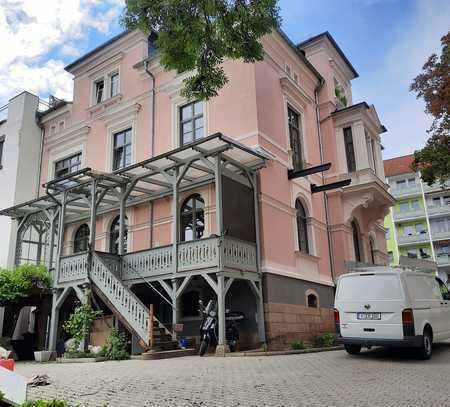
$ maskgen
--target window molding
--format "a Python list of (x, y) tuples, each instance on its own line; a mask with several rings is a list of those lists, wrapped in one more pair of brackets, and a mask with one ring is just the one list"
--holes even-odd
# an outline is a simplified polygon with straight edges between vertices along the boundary
[[(98, 72), (94, 75), (90, 75), (90, 101), (88, 110), (94, 108), (103, 104), (104, 103), (121, 95), (121, 72), (120, 65), (116, 65), (114, 66), (109, 66), (105, 67), (102, 71)], [(117, 93), (113, 97), (111, 94), (111, 77), (116, 74), (118, 75), (118, 89)], [(97, 101), (96, 96), (96, 83), (101, 82), (99, 81), (103, 81), (103, 92), (101, 101)]]
[(354, 139), (353, 130), (352, 126), (343, 127), (342, 131), (344, 144), (346, 162), (347, 166), (347, 173), (355, 172), (357, 169), (357, 163), (355, 147)]
[[(82, 154), (83, 153), (79, 152), (66, 157), (61, 159), (54, 162), (54, 178), (60, 178), (76, 172), (82, 169)], [(58, 164), (63, 163), (68, 160), (72, 160), (74, 158), (78, 158), (77, 163), (75, 166), (70, 163), (66, 166), (61, 166), (63, 167), (58, 170), (57, 168)], [(64, 170), (68, 170), (68, 172), (66, 173), (57, 175), (57, 171), (62, 171)], [(73, 167), (77, 167), (77, 168), (73, 170)]]
[(86, 166), (85, 159), (85, 145), (84, 142), (81, 146), (78, 144), (70, 148), (66, 148), (62, 151), (58, 153), (54, 152), (49, 154), (48, 162), (47, 183), (55, 178), (55, 166), (56, 162), (63, 160), (77, 154), (81, 153), (81, 168), (84, 168)]
[(131, 129), (131, 164), (136, 163), (136, 143), (137, 123), (137, 119), (128, 119), (114, 124), (107, 127), (107, 135), (106, 150), (105, 171), (110, 172), (114, 172), (113, 165), (114, 143), (114, 135), (128, 129)]
[[(179, 141), (180, 146), (187, 145), (201, 139), (205, 137), (204, 126), (205, 119), (204, 114), (204, 103), (201, 101), (192, 101), (180, 106), (178, 110)], [(191, 126), (192, 140), (187, 140), (186, 143), (184, 139), (183, 126), (189, 123)], [(201, 119), (202, 123), (201, 130), (202, 135), (196, 138), (196, 121)], [(184, 109), (188, 109), (191, 115), (188, 119), (183, 119), (182, 112)], [(195, 109), (196, 105), (201, 107), (201, 113), (196, 114)]]
[(308, 153), (308, 141), (306, 135), (305, 114), (304, 109), (301, 105), (291, 98), (285, 94), (283, 97), (285, 128), (285, 132), (286, 148), (288, 155), (288, 165), (290, 169), (294, 167), (293, 163), (291, 143), (290, 140), (289, 123), (288, 112), (290, 108), (292, 110), (299, 115), (301, 134), (301, 153), (302, 157), (301, 158), (303, 163), (306, 164), (308, 161), (309, 154)]
[[(174, 149), (181, 147), (180, 126), (180, 109), (182, 106), (193, 102), (193, 101), (183, 97), (179, 93), (175, 93), (177, 94), (172, 95), (171, 116), (172, 126), (171, 124), (172, 134), (172, 144), (171, 148)], [(209, 101), (203, 101), (203, 115), (204, 133), (204, 137), (207, 137), (209, 134)]]

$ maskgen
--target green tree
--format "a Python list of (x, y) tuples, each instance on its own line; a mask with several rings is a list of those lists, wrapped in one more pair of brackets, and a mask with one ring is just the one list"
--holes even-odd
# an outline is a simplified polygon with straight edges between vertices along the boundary
[(417, 98), (422, 98), (425, 102), (425, 111), (433, 117), (433, 122), (428, 132), (430, 136), (424, 148), (415, 152), (412, 167), (414, 171), (420, 170), (422, 179), (430, 185), (437, 181), (442, 185), (450, 178), (450, 31), (446, 35), (441, 38), (442, 50), (440, 57), (435, 54), (431, 55), (422, 68), (422, 73), (416, 77), (410, 87), (411, 91), (416, 93)]
[(280, 20), (277, 0), (128, 0), (122, 23), (128, 29), (138, 29), (147, 33), (157, 33), (156, 45), (160, 53), (162, 66), (168, 70), (174, 69), (179, 72), (192, 71), (192, 75), (184, 81), (183, 95), (191, 99), (206, 100), (217, 95), (219, 90), (226, 84), (228, 80), (221, 65), (226, 58), (241, 59), (247, 63), (252, 63), (263, 59), (264, 54), (260, 38), (279, 25)]
[(29, 264), (25, 264), (17, 267), (13, 270), (0, 269), (0, 305), (12, 304), (16, 304), (27, 298), (34, 293), (39, 293), (51, 288), (51, 277), (46, 267)]

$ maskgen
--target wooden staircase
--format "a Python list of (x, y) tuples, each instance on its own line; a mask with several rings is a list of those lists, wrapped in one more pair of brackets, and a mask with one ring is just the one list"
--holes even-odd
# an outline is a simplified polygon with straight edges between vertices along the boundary
[(125, 327), (139, 338), (139, 344), (146, 351), (143, 355), (143, 359), (160, 359), (168, 357), (185, 356), (188, 354), (196, 354), (194, 349), (184, 350), (179, 347), (178, 341), (173, 340), (171, 332), (154, 316), (153, 304), (148, 309), (129, 288), (125, 286), (116, 274), (117, 265), (111, 262), (111, 258), (107, 261), (98, 253), (94, 253), (90, 277), (93, 284), (93, 290), (113, 312)]

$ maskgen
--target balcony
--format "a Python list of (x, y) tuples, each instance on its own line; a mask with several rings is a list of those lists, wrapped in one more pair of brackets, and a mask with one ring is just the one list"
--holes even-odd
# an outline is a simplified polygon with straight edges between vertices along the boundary
[(423, 208), (407, 211), (394, 211), (393, 213), (395, 222), (396, 221), (402, 221), (410, 219), (424, 218), (425, 216), (425, 212)]
[(445, 240), (449, 239), (450, 241), (450, 230), (446, 231), (432, 231), (432, 236), (433, 240)]
[[(216, 237), (203, 239), (187, 242), (182, 242), (177, 245), (177, 265), (173, 261), (173, 245), (159, 247), (152, 249), (129, 253), (122, 256), (100, 253), (103, 261), (114, 274), (121, 277), (121, 281), (128, 282), (157, 278), (165, 275), (204, 271), (213, 269), (229, 271), (234, 270), (252, 272), (257, 272), (256, 255), (256, 244), (227, 236), (222, 238)], [(88, 253), (81, 253), (75, 255), (62, 257), (57, 282), (60, 285), (86, 280), (88, 271)]]
[(431, 205), (427, 207), (427, 208), (429, 216), (438, 215), (449, 215), (450, 213), (450, 205)]
[(428, 184), (424, 183), (423, 184), (423, 188), (425, 193), (429, 192), (433, 192), (442, 191), (446, 189), (450, 189), (450, 182), (447, 182), (443, 187), (438, 183), (436, 183), (430, 186)]
[(407, 245), (412, 244), (425, 243), (429, 242), (429, 238), (428, 233), (422, 233), (418, 234), (398, 236), (398, 244), (401, 245)]
[(420, 185), (416, 184), (411, 184), (413, 185), (408, 185), (401, 188), (399, 188), (391, 187), (389, 191), (395, 198), (400, 198), (409, 196), (413, 196), (420, 195), (422, 191)]
[(436, 261), (438, 266), (446, 266), (450, 265), (450, 255), (446, 254), (438, 254), (436, 257)]

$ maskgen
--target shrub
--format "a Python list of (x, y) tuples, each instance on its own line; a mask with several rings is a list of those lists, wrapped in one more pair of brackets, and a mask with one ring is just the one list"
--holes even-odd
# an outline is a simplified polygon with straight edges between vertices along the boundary
[(68, 350), (72, 353), (78, 352), (79, 347), (83, 339), (87, 338), (89, 334), (92, 323), (94, 320), (102, 315), (102, 311), (94, 311), (90, 304), (83, 304), (76, 307), (74, 311), (69, 317), (69, 319), (64, 323), (63, 328), (65, 332), (72, 336), (74, 340), (72, 347)]
[(45, 266), (26, 264), (17, 267), (13, 270), (0, 269), (0, 304), (13, 304), (17, 303), (22, 299), (29, 297), (34, 289), (44, 290), (51, 288), (51, 277)]
[(305, 349), (305, 345), (304, 345), (303, 341), (295, 341), (291, 343), (291, 349), (294, 350), (300, 350)]
[(331, 333), (326, 333), (324, 334), (315, 336), (313, 340), (313, 346), (316, 347), (330, 347), (335, 345), (336, 339), (335, 334)]
[(66, 402), (62, 400), (58, 400), (54, 399), (56, 400), (52, 400), (46, 401), (42, 400), (28, 401), (20, 405), (19, 407), (66, 407), (68, 406)]
[(106, 344), (102, 349), (100, 355), (107, 357), (110, 360), (124, 360), (129, 358), (129, 354), (127, 351), (127, 342), (125, 334), (123, 332), (119, 332), (117, 328), (113, 328), (110, 335), (107, 339)]

